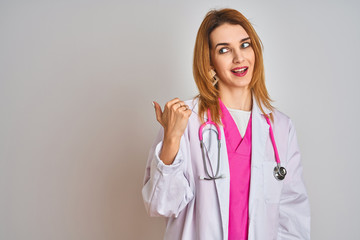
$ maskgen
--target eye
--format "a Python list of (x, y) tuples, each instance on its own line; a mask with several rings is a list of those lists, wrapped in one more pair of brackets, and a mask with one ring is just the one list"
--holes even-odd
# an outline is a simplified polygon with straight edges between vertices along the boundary
[(228, 52), (230, 50), (227, 48), (221, 48), (219, 51), (220, 55), (221, 54)]
[(245, 43), (241, 44), (241, 48), (246, 48), (252, 45), (251, 44), (250, 42), (243, 42)]

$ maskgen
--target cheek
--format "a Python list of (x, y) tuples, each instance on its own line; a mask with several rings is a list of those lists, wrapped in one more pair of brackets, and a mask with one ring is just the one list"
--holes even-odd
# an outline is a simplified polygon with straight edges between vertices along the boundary
[(230, 54), (225, 55), (217, 56), (216, 61), (215, 60), (217, 67), (218, 65), (219, 70), (224, 70), (230, 67), (228, 66), (231, 66), (232, 62), (232, 58)]
[(221, 59), (217, 58), (213, 60), (213, 65), (218, 73), (224, 70), (225, 66), (224, 61), (221, 61)]
[(220, 59), (219, 58), (219, 57), (212, 55), (211, 56), (211, 63), (212, 65), (215, 69), (218, 74), (222, 69), (223, 67), (222, 68), (222, 63)]

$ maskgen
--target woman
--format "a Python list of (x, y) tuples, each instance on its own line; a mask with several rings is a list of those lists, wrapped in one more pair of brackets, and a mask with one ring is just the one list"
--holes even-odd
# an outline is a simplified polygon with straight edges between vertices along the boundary
[[(310, 212), (307, 194), (302, 179), (302, 169), (295, 130), (290, 118), (272, 107), (265, 84), (261, 42), (255, 31), (247, 19), (238, 11), (231, 9), (211, 10), (202, 22), (196, 38), (193, 68), (194, 78), (200, 93), (194, 100), (185, 102), (176, 98), (166, 103), (163, 112), (158, 103), (154, 102), (156, 117), (162, 127), (149, 155), (142, 194), (148, 213), (152, 216), (165, 216), (167, 221), (165, 239), (205, 239), (255, 239), (259, 240), (274, 239), (310, 239)], [(218, 124), (218, 129), (212, 123), (199, 130), (202, 123), (212, 121)]]

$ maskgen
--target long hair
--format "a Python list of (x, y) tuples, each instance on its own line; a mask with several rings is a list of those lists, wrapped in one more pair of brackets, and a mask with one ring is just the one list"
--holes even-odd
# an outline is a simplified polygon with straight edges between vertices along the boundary
[[(257, 102), (262, 113), (265, 113), (262, 107), (262, 105), (273, 111), (274, 108), (271, 104), (272, 101), (266, 88), (265, 81), (265, 75), (263, 61), (262, 50), (263, 46), (261, 41), (248, 19), (236, 10), (225, 8), (227, 9), (216, 10), (212, 10), (207, 13), (199, 28), (196, 39), (194, 51), (193, 66), (193, 75), (199, 91), (199, 112), (200, 120), (204, 123), (204, 115), (208, 108), (210, 110), (212, 120), (221, 125), (221, 111), (218, 99), (219, 95), (219, 91), (217, 84), (213, 86), (213, 77), (210, 72), (211, 67), (210, 52), (210, 33), (216, 28), (225, 23), (242, 26), (249, 36), (251, 40), (253, 50), (255, 54), (255, 62), (253, 74), (249, 87)], [(273, 117), (271, 113), (270, 117), (273, 122)]]

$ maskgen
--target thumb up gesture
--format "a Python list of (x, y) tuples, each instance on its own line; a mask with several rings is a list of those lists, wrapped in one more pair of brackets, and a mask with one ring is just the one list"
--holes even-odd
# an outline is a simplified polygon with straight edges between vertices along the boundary
[(163, 126), (164, 130), (164, 135), (163, 146), (160, 155), (160, 159), (166, 164), (171, 164), (179, 148), (180, 141), (181, 137), (184, 133), (190, 116), (192, 112), (186, 104), (178, 98), (175, 98), (166, 103), (163, 111), (160, 106), (157, 102), (153, 101), (157, 121)]

